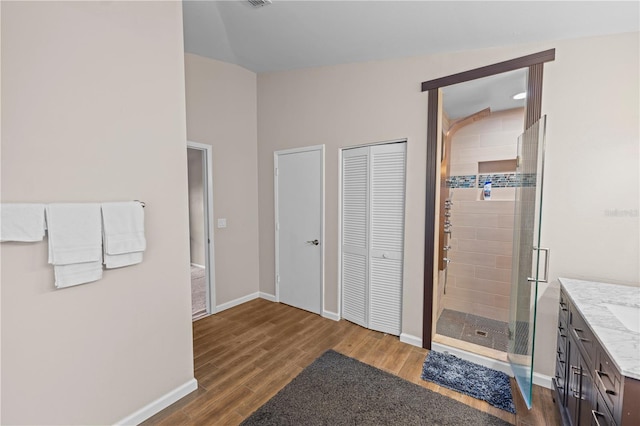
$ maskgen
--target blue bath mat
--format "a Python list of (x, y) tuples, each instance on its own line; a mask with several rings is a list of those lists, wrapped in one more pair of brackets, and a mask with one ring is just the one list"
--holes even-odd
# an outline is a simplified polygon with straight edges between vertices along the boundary
[(515, 407), (512, 396), (509, 377), (504, 373), (458, 358), (453, 355), (430, 351), (424, 362), (421, 378), (445, 387), (487, 402), (493, 406), (515, 414)]

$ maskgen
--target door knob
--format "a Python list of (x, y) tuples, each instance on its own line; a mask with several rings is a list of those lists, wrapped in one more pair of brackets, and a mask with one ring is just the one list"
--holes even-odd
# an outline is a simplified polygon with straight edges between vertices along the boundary
[(319, 240), (317, 239), (313, 240), (307, 241), (306, 242), (317, 246), (318, 244), (319, 246)]

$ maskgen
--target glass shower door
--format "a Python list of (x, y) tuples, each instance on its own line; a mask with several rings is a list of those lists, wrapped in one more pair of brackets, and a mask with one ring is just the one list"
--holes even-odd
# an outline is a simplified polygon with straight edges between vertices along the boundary
[[(517, 181), (515, 198), (513, 248), (510, 307), (508, 358), (517, 382), (528, 408), (531, 408), (534, 342), (538, 282), (545, 282), (548, 269), (548, 250), (540, 248), (541, 210), (542, 204), (544, 149), (546, 125), (546, 116), (543, 116), (540, 120), (526, 130), (518, 139), (518, 156), (516, 176)], [(541, 267), (541, 259), (547, 263), (546, 267)]]

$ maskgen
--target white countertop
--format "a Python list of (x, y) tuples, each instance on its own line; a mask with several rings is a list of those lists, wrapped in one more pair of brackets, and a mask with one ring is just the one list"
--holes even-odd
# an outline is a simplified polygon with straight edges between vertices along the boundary
[(640, 308), (640, 287), (627, 286), (563, 278), (558, 279), (575, 306), (587, 322), (602, 346), (623, 375), (629, 377), (640, 380), (640, 333), (628, 330), (604, 304), (612, 304)]

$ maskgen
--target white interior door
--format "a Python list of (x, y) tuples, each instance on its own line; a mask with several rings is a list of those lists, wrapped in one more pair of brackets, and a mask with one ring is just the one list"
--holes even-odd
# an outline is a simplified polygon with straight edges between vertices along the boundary
[(274, 162), (275, 166), (276, 244), (276, 288), (277, 298), (280, 302), (318, 314), (322, 313), (322, 283), (323, 273), (322, 269), (323, 195), (323, 146), (299, 150), (280, 151), (275, 153)]

